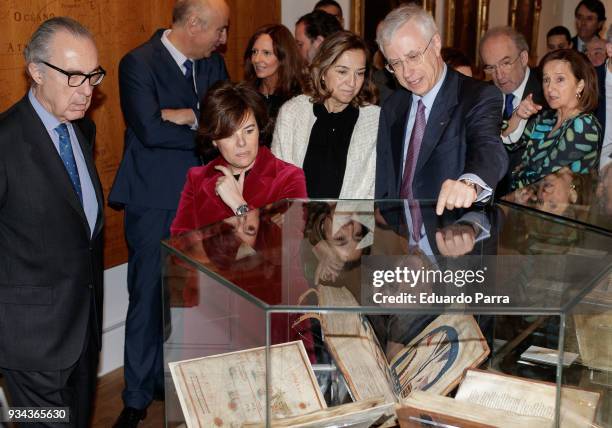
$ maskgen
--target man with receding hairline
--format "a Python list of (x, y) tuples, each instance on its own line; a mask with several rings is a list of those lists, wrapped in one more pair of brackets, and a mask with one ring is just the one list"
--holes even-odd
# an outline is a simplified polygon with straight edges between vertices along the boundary
[(228, 79), (223, 57), (214, 51), (226, 41), (230, 9), (224, 0), (178, 0), (174, 6), (172, 28), (165, 30), (158, 30), (150, 40), (128, 53), (119, 64), (119, 78), (121, 105), (126, 124), (124, 155), (109, 197), (110, 204), (124, 208), (125, 237), (128, 245), (128, 288), (130, 299), (126, 320), (124, 366), (125, 388), (123, 392), (124, 408), (116, 423), (115, 427), (135, 427), (146, 415), (146, 410), (153, 398), (164, 397), (163, 344), (160, 240), (168, 237), (188, 169), (201, 163), (196, 153), (195, 140), (199, 116), (199, 103), (209, 87), (217, 81)]
[(0, 370), (7, 388), (10, 407), (53, 408), (68, 408), (65, 419), (31, 425), (38, 427), (89, 427), (96, 382), (98, 356), (101, 348), (103, 277), (103, 194), (93, 158), (96, 125), (84, 115), (90, 106), (95, 86), (101, 84), (105, 73), (98, 61), (98, 53), (91, 33), (77, 21), (66, 17), (55, 17), (42, 23), (30, 38), (24, 53), (31, 88), (23, 98), (0, 116)]

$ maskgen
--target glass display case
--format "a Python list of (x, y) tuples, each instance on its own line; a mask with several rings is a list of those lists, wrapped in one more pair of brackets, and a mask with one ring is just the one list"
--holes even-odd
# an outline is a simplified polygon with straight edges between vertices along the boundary
[(612, 334), (611, 233), (605, 229), (510, 202), (452, 211), (436, 216), (434, 201), (329, 201), (287, 200), (164, 241), (164, 305), (167, 426), (396, 426), (561, 426), (565, 427), (612, 426)]

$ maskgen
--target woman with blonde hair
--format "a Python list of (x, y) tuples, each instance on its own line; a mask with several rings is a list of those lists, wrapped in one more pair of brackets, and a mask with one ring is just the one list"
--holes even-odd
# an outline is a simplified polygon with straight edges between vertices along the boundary
[(308, 196), (312, 198), (372, 199), (374, 190), (376, 155), (376, 143), (380, 107), (373, 105), (376, 101), (376, 91), (371, 79), (372, 65), (368, 50), (364, 41), (354, 33), (343, 31), (334, 34), (325, 39), (313, 60), (310, 71), (310, 87), (306, 94), (295, 97), (284, 104), (278, 115), (271, 150), (278, 158), (303, 168), (306, 178)]

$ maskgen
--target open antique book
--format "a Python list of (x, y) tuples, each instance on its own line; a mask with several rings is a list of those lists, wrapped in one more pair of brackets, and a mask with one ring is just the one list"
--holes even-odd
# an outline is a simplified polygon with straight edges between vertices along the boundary
[[(265, 347), (176, 362), (168, 363), (185, 418), (187, 427), (241, 426), (245, 423), (261, 423), (266, 421), (266, 374)], [(272, 346), (270, 350), (271, 363), (271, 407), (274, 419), (301, 415), (327, 408), (326, 403), (321, 393), (302, 341), (296, 341)]]
[[(324, 313), (320, 315), (325, 342), (346, 380), (354, 400), (360, 400), (382, 396), (389, 402), (398, 402), (415, 390), (424, 390), (442, 395), (448, 394), (459, 382), (465, 369), (476, 367), (485, 360), (490, 350), (473, 316), (458, 314), (445, 314), (438, 317), (426, 327), (388, 362), (387, 358), (376, 337), (370, 324), (360, 313)], [(357, 302), (351, 292), (344, 287), (319, 286), (317, 293), (320, 306), (348, 307), (357, 306)]]
[[(463, 428), (490, 428), (494, 427), (507, 428), (513, 427), (538, 428), (550, 427), (554, 425), (555, 411), (556, 385), (552, 383), (523, 379), (513, 376), (480, 370), (467, 370), (454, 399), (419, 391), (415, 391), (396, 408), (401, 428), (408, 428), (425, 426), (459, 426)], [(595, 427), (594, 421), (600, 394), (572, 387), (563, 387), (561, 391), (561, 400), (560, 409), (561, 415), (560, 426), (566, 428)]]
[(475, 403), (465, 402), (423, 391), (414, 391), (408, 398), (404, 399), (402, 405), (398, 405), (396, 410), (399, 423), (401, 428), (441, 427), (484, 428), (542, 428), (551, 426), (551, 422), (545, 418), (518, 415), (507, 411), (489, 408)]
[[(285, 427), (304, 428), (337, 427), (343, 426), (358, 427), (369, 427), (373, 425), (377, 426), (385, 421), (390, 417), (385, 415), (393, 412), (393, 404), (387, 403), (383, 403), (383, 398), (378, 398), (345, 404), (313, 412), (305, 415), (272, 420), (271, 426), (277, 428)], [(258, 423), (256, 424), (245, 424), (242, 428), (265, 428), (265, 423)]]
[[(516, 415), (534, 416), (546, 419), (550, 423), (554, 422), (556, 390), (556, 385), (552, 383), (524, 379), (514, 376), (479, 370), (468, 370), (455, 396), (455, 400), (477, 404), (494, 409), (504, 410)], [(563, 387), (561, 391), (561, 415), (560, 426), (566, 428), (591, 427), (595, 417), (600, 394), (598, 393), (571, 387)]]

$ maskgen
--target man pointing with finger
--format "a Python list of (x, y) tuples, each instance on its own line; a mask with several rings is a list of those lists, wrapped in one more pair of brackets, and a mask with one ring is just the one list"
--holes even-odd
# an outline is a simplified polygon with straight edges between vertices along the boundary
[(441, 38), (432, 16), (421, 8), (409, 5), (395, 9), (382, 22), (377, 33), (377, 41), (388, 62), (388, 69), (394, 74), (402, 88), (393, 93), (382, 106), (378, 138), (375, 198), (437, 199), (437, 215), (444, 210), (470, 206), (477, 201), (489, 198), (508, 167), (507, 155), (500, 140), (501, 113), (502, 101), (499, 91), (494, 87), (459, 74), (447, 67), (441, 57)]
[[(529, 48), (524, 36), (510, 27), (495, 27), (488, 30), (483, 37), (480, 44), (480, 53), (485, 73), (490, 76), (495, 86), (502, 92), (504, 99), (502, 111), (503, 119), (508, 124), (504, 128), (502, 139), (504, 144), (511, 145), (519, 141), (524, 131), (528, 118), (543, 108), (548, 108), (543, 95), (541, 79), (535, 69), (530, 69), (528, 65), (529, 55)], [(509, 172), (520, 162), (522, 151), (514, 151), (510, 153), (509, 165)], [(510, 178), (509, 173), (498, 188), (500, 196), (509, 190)]]

